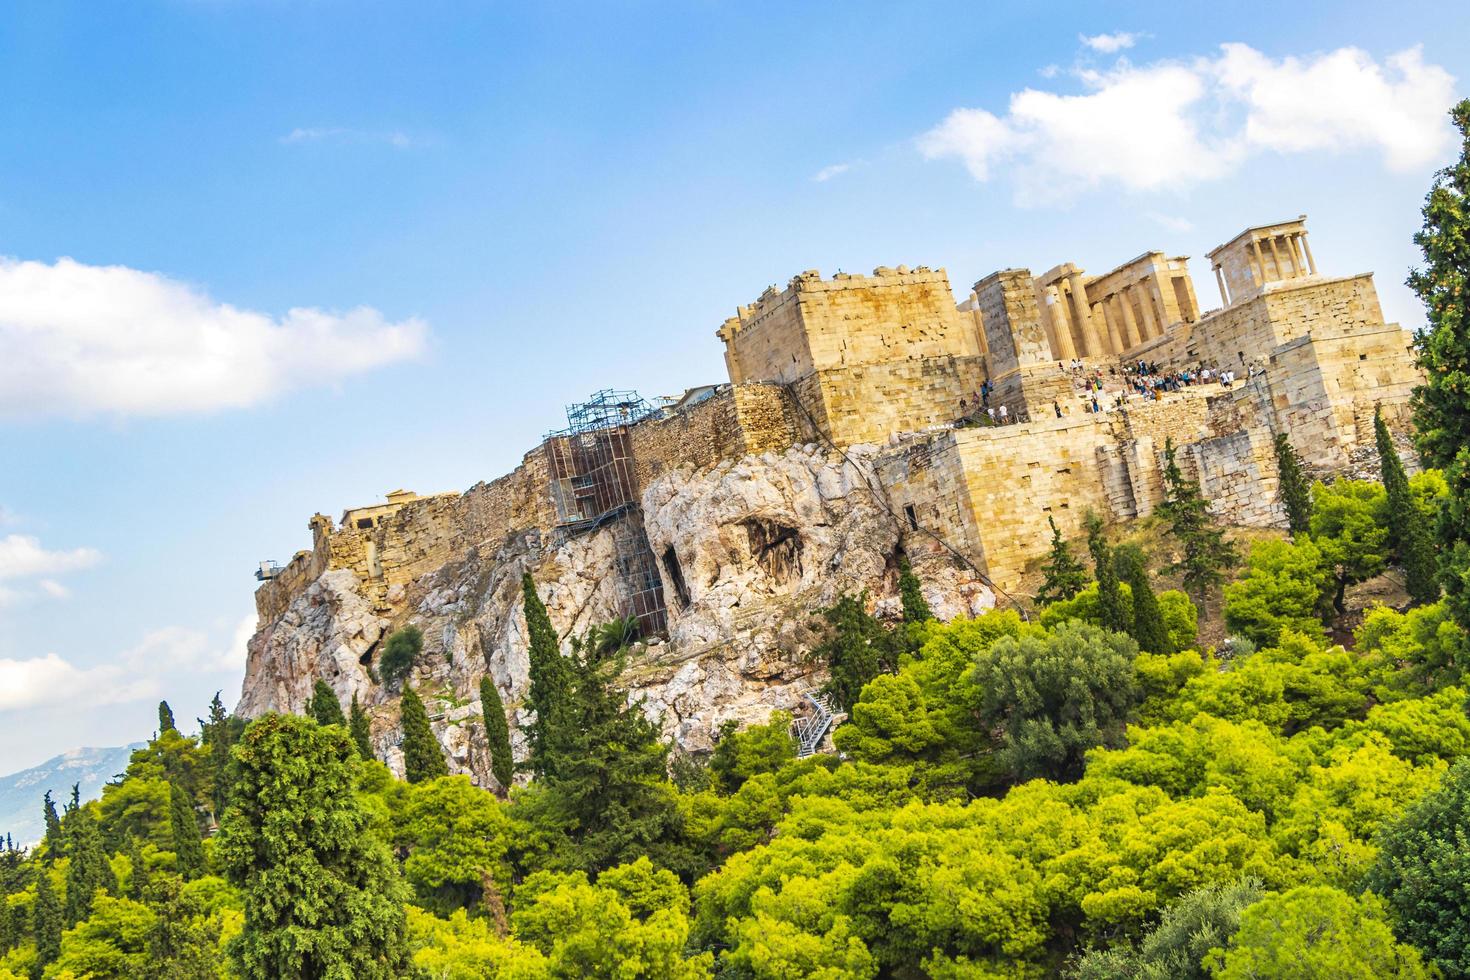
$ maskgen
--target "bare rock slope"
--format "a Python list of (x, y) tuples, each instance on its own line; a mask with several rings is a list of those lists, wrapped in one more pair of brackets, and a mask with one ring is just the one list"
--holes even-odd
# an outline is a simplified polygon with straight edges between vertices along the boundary
[[(642, 498), (642, 523), (662, 575), (669, 616), (669, 637), (637, 648), (623, 682), (676, 743), (688, 751), (706, 751), (724, 721), (761, 722), (774, 710), (794, 708), (802, 691), (822, 682), (807, 654), (814, 640), (812, 611), (831, 604), (841, 593), (866, 591), (879, 614), (895, 615), (899, 526), (870, 476), (871, 451), (851, 449), (845, 458), (808, 446), (663, 474), (649, 484)], [(400, 767), (397, 691), (376, 683), (370, 668), (381, 640), (396, 627), (412, 622), (423, 630), (426, 645), (408, 682), (423, 694), (453, 771), (471, 773), (481, 785), (493, 785), (478, 699), (481, 678), (490, 675), (512, 713), (514, 751), (525, 751), (519, 730), (528, 719), (520, 708), (528, 682), (520, 577), (530, 570), (562, 643), (621, 612), (612, 529), (603, 528), (544, 547), (534, 531), (471, 548), (409, 586), (389, 592), (390, 611), (375, 610), (352, 571), (328, 570), (294, 599), (278, 621), (263, 624), (251, 641), (240, 714), (303, 710), (317, 676), (326, 679), (345, 704), (356, 694), (373, 716), (375, 748), (395, 769)], [(974, 574), (937, 549), (934, 554), (912, 555), (931, 604), (942, 618), (978, 612), (994, 602)]]

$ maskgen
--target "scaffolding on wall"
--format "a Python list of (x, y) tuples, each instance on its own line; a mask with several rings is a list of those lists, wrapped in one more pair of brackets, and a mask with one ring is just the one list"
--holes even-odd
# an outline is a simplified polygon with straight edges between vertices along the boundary
[(550, 482), (560, 541), (610, 524), (616, 553), (616, 566), (623, 617), (637, 617), (642, 636), (663, 635), (668, 624), (662, 582), (642, 524), (630, 428), (659, 411), (635, 391), (603, 389), (584, 402), (567, 406), (568, 428), (548, 434), (546, 441)]

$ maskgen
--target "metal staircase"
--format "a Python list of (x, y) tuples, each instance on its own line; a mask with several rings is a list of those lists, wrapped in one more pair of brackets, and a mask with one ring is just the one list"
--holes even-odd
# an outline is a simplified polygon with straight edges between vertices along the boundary
[(818, 751), (827, 733), (832, 726), (836, 712), (826, 694), (807, 692), (802, 696), (812, 709), (810, 713), (793, 721), (790, 732), (797, 743), (797, 757), (804, 758), (813, 755)]

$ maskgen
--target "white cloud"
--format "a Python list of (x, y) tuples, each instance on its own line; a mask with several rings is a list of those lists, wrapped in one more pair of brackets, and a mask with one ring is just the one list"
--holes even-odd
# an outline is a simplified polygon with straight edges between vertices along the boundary
[(58, 599), (65, 599), (70, 597), (71, 593), (68, 588), (59, 582), (52, 579), (41, 579), (37, 584), (39, 588), (43, 593), (51, 598)]
[(812, 178), (815, 182), (825, 182), (846, 172), (851, 169), (851, 165), (847, 163), (839, 163), (824, 167), (815, 174)]
[(201, 290), (165, 276), (120, 266), (90, 266), (64, 257), (53, 264), (0, 258), (0, 381), (0, 418), (54, 415), (84, 416), (102, 414), (151, 416), (252, 406), (296, 388), (326, 384), (422, 353), (428, 329), (418, 318), (390, 323), (375, 309), (363, 306), (341, 313), (297, 307), (278, 317), (217, 302)]
[(45, 549), (37, 537), (25, 535), (11, 534), (0, 539), (0, 579), (16, 579), (50, 575), (92, 567), (101, 560), (101, 553), (94, 549), (86, 547), (63, 551)]
[(326, 142), (375, 143), (385, 144), (398, 149), (405, 149), (415, 144), (407, 134), (397, 130), (383, 131), (364, 130), (345, 127), (298, 127), (280, 138), (282, 144), (296, 144)]
[(1124, 49), (1132, 48), (1141, 35), (1136, 33), (1126, 32), (1114, 32), (1089, 36), (1079, 34), (1079, 41), (1087, 47), (1095, 51), (1106, 54), (1112, 54)]
[(1104, 184), (1114, 184), (1136, 192), (1178, 188), (1228, 175), (1253, 155), (1270, 152), (1370, 150), (1380, 153), (1389, 169), (1402, 170), (1433, 166), (1449, 152), (1453, 135), (1445, 112), (1454, 99), (1454, 79), (1442, 68), (1424, 63), (1418, 48), (1394, 54), (1381, 65), (1359, 49), (1348, 48), (1309, 57), (1275, 60), (1242, 44), (1226, 44), (1217, 56), (1136, 66), (1122, 59), (1107, 71), (1077, 70), (1084, 91), (1071, 94), (1028, 88), (1012, 95), (1004, 117), (979, 108), (958, 108), (916, 142), (926, 159), (958, 157), (977, 180), (988, 180), (1005, 165), (1014, 182), (1017, 204), (1046, 204)]
[(0, 675), (6, 682), (0, 685), (0, 713), (61, 704), (109, 705), (156, 698), (177, 685), (183, 675), (211, 675), (242, 672), (245, 660), (245, 643), (254, 632), (255, 620), (253, 613), (236, 624), (222, 648), (207, 632), (173, 625), (147, 633), (139, 643), (118, 655), (113, 661), (88, 668), (79, 667), (53, 652), (29, 659), (0, 658)]

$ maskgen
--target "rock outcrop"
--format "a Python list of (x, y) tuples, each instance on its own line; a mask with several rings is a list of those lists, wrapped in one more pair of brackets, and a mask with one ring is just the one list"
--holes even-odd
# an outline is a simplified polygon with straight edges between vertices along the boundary
[[(802, 692), (823, 680), (806, 655), (814, 641), (813, 611), (831, 604), (840, 594), (866, 592), (879, 615), (895, 616), (900, 527), (872, 474), (873, 449), (853, 448), (843, 457), (807, 445), (784, 451), (668, 471), (650, 482), (642, 494), (642, 525), (663, 577), (669, 616), (668, 637), (641, 645), (630, 659), (622, 682), (673, 741), (689, 752), (707, 751), (724, 721), (762, 722), (772, 710), (795, 708)], [(386, 612), (350, 569), (327, 571), (292, 600), (280, 618), (263, 624), (250, 643), (240, 714), (303, 710), (317, 676), (326, 679), (345, 704), (356, 694), (374, 718), (374, 740), (379, 756), (398, 768), (398, 689), (378, 684), (370, 668), (382, 640), (395, 628), (413, 622), (423, 631), (426, 643), (408, 681), (423, 694), (452, 768), (493, 786), (479, 703), (480, 679), (491, 676), (512, 714), (514, 751), (525, 751), (519, 731), (528, 719), (519, 707), (529, 680), (520, 577), (529, 570), (563, 643), (622, 612), (613, 527), (543, 543), (535, 531), (477, 545), (410, 584), (389, 589)], [(912, 555), (932, 606), (944, 617), (979, 612), (994, 599), (972, 570), (939, 551)]]

